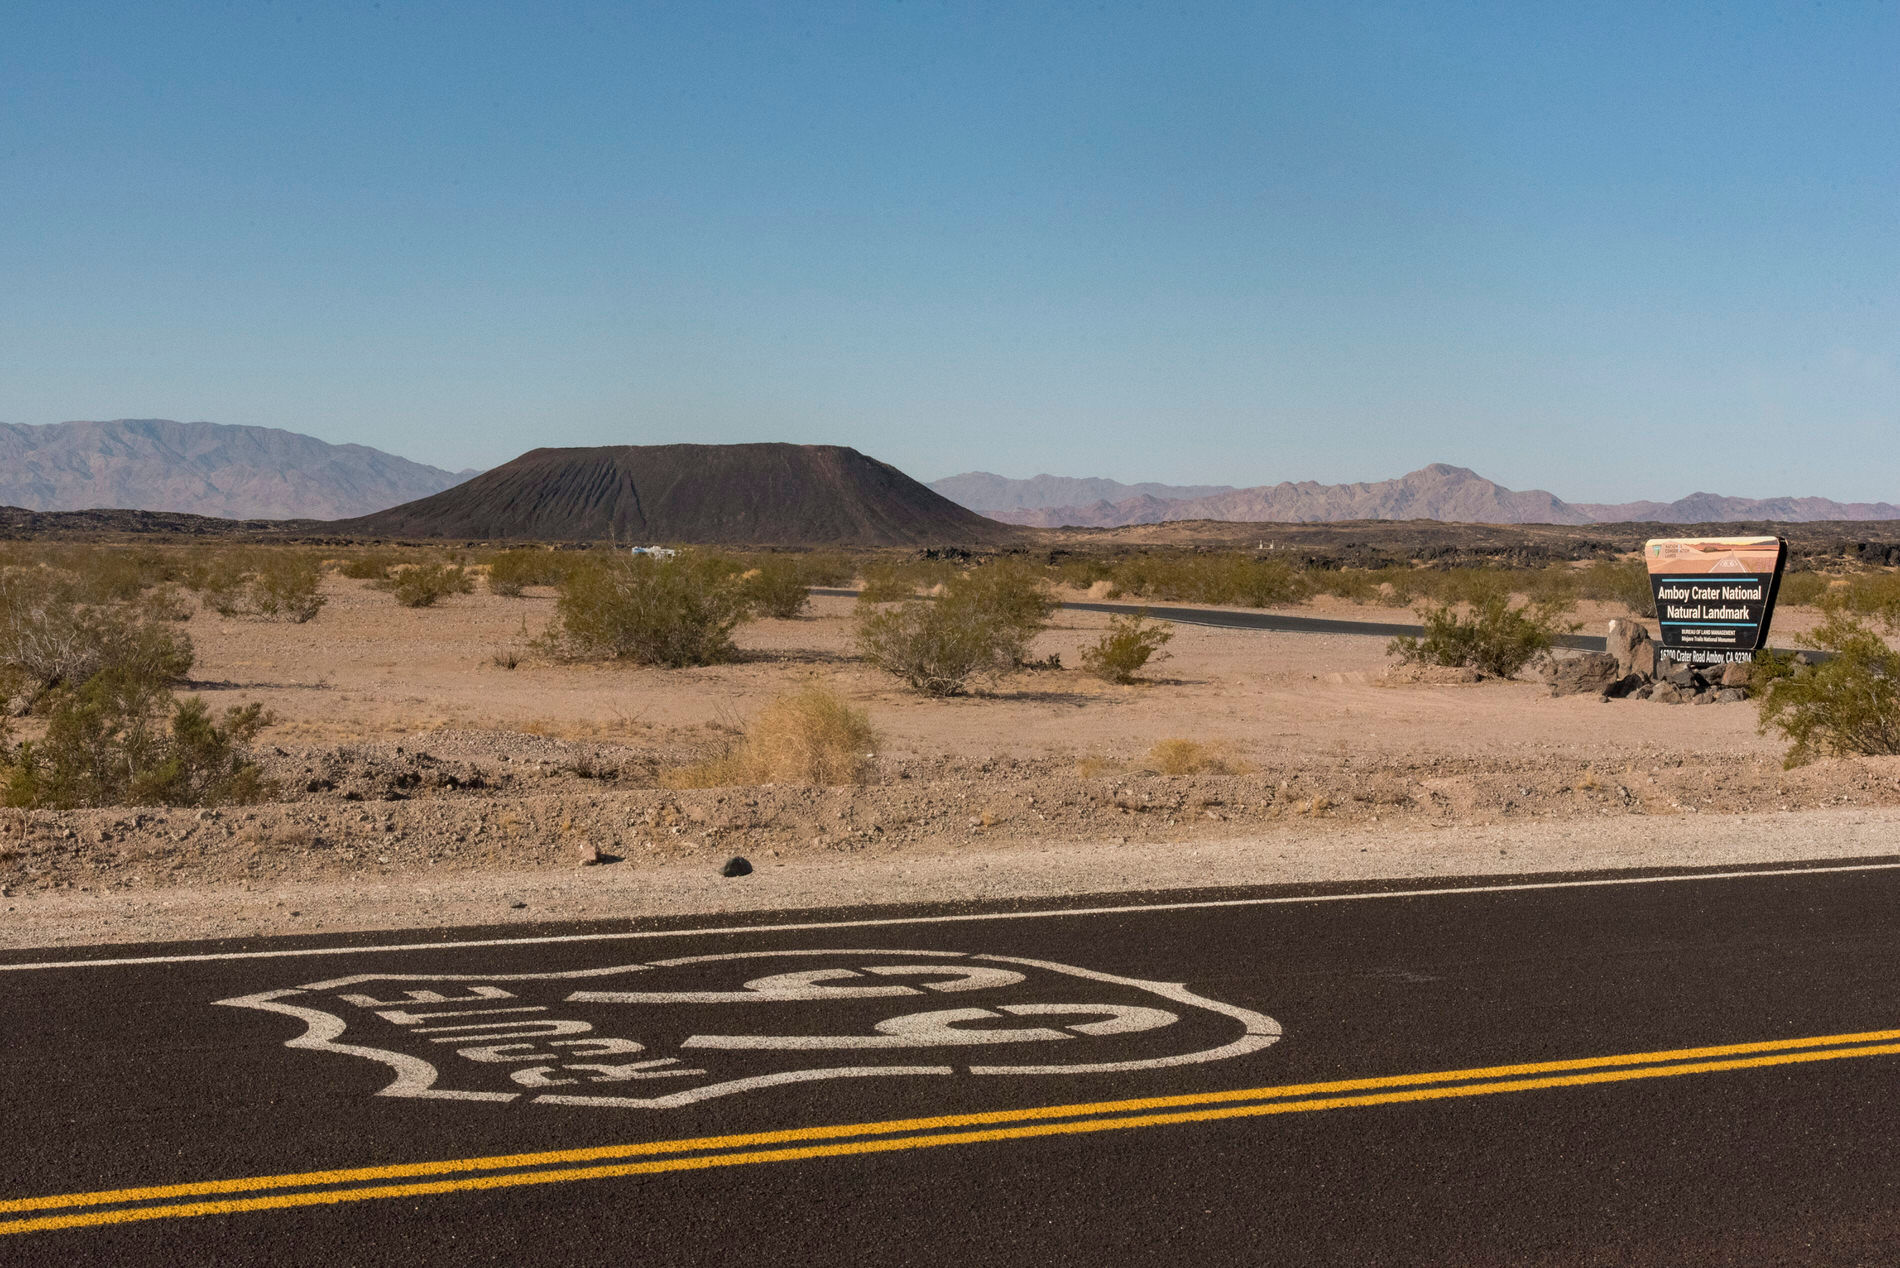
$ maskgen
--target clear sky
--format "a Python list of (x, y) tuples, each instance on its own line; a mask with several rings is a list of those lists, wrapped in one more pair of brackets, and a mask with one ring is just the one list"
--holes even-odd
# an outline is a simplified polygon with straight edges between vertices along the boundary
[(1900, 500), (1900, 5), (958, 3), (199, 3), (15, 0), (0, 11), (0, 422), (159, 416), (288, 428), (452, 467), (496, 464), (534, 445), (776, 440), (851, 444), (926, 479), (970, 469), (1215, 483), (1388, 478), (1437, 459), (1577, 500), (1793, 493)]

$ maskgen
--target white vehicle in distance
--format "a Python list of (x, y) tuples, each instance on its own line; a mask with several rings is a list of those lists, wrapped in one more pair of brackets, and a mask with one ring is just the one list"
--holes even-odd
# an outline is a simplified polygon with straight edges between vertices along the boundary
[(678, 552), (674, 549), (658, 546), (635, 546), (631, 548), (631, 555), (638, 557), (648, 557), (658, 560), (665, 560), (675, 558)]

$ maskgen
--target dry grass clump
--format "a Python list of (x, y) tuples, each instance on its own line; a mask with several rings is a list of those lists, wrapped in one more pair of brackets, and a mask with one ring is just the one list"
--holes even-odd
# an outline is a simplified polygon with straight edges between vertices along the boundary
[(1147, 760), (1160, 774), (1180, 776), (1203, 774), (1232, 775), (1248, 773), (1252, 768), (1248, 763), (1233, 756), (1229, 746), (1223, 742), (1204, 742), (1181, 738), (1168, 738), (1158, 742), (1148, 751)]
[(813, 683), (799, 690), (779, 695), (746, 725), (740, 738), (726, 753), (706, 761), (663, 772), (662, 785), (677, 788), (709, 787), (772, 783), (785, 784), (838, 785), (864, 782), (872, 768), (880, 740), (865, 711), (851, 705), (833, 689)]

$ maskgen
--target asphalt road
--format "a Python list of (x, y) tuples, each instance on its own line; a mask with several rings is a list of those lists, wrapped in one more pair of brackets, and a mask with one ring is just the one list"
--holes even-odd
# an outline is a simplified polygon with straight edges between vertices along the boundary
[(797, 913), (734, 924), (516, 930), (0, 955), (0, 1262), (27, 1264), (417, 1264), (1722, 1263), (1891, 1263), (1899, 1233), (1900, 861), (1710, 877), (1555, 879), (1390, 890), (1335, 888), (1102, 900), (1067, 910)]
[[(1385, 637), (1416, 637), (1424, 634), (1423, 626), (1415, 624), (1361, 621), (1283, 615), (1249, 610), (1114, 603), (1064, 602), (1062, 608), (1120, 615), (1143, 613), (1156, 619), (1217, 628), (1312, 634), (1340, 634)], [(1600, 636), (1568, 634), (1556, 637), (1556, 645), (1576, 650), (1605, 651), (1606, 639)], [(854, 598), (859, 592), (847, 589), (813, 588), (813, 595)]]

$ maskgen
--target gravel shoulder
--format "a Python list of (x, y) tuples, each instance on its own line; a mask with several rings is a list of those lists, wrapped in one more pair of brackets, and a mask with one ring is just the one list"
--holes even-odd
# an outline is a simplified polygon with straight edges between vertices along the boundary
[(1461, 825), (1363, 825), (1180, 842), (1161, 850), (1137, 843), (1027, 841), (899, 851), (875, 857), (763, 858), (751, 875), (726, 879), (704, 860), (646, 867), (504, 868), (437, 875), (212, 885), (119, 892), (49, 892), (7, 900), (0, 944), (5, 949), (303, 934), (703, 915), (855, 905), (974, 902), (1258, 884), (1512, 874), (1662, 866), (1706, 866), (1890, 855), (1900, 837), (1900, 808), (1884, 807), (1571, 821)]

